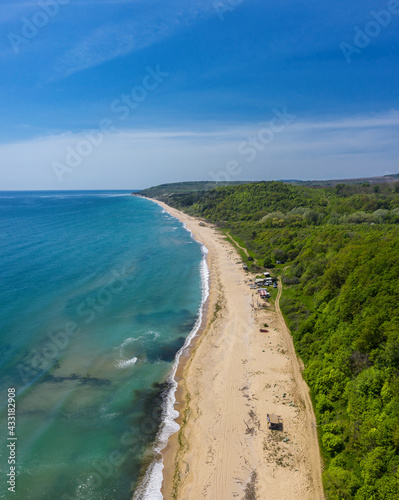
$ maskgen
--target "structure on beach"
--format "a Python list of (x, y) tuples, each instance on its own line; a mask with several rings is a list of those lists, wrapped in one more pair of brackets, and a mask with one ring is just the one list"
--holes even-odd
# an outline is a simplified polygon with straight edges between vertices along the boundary
[(267, 419), (268, 425), (270, 430), (283, 430), (283, 421), (281, 416), (279, 415), (271, 414), (267, 414)]

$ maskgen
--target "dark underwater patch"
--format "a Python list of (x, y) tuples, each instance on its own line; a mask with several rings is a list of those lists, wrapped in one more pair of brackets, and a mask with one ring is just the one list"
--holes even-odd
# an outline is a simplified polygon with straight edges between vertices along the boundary
[(165, 343), (159, 346), (149, 347), (146, 352), (148, 361), (151, 362), (163, 361), (168, 362), (173, 362), (178, 351), (184, 345), (186, 338), (181, 336), (175, 339), (168, 343)]
[(44, 377), (42, 382), (46, 382), (61, 383), (67, 381), (77, 381), (82, 385), (105, 386), (109, 386), (111, 383), (111, 381), (107, 379), (102, 379), (94, 377), (88, 376), (90, 375), (82, 376), (76, 374), (72, 374), (68, 376), (55, 376), (51, 374), (48, 374)]

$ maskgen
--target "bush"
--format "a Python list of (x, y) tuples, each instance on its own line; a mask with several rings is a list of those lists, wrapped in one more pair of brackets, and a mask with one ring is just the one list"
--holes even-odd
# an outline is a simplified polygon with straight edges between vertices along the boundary
[(337, 453), (342, 449), (344, 445), (343, 441), (341, 437), (333, 434), (331, 433), (325, 433), (322, 437), (322, 443), (327, 452), (331, 454), (331, 455), (335, 455)]
[(350, 223), (358, 224), (367, 223), (375, 223), (377, 220), (373, 214), (368, 214), (362, 211), (361, 211), (353, 213), (347, 216), (347, 221)]
[(284, 274), (282, 277), (282, 280), (283, 284), (288, 285), (293, 285), (301, 283), (299, 278), (295, 276), (289, 277)]

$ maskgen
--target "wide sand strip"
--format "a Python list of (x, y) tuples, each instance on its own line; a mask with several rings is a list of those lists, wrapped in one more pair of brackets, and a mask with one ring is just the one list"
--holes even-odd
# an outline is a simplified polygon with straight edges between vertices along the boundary
[[(208, 263), (211, 275), (211, 287), (206, 320), (200, 336), (180, 371), (179, 389), (176, 408), (180, 413), (179, 423), (183, 428), (172, 437), (164, 454), (164, 473), (163, 494), (165, 499), (210, 500), (250, 499), (293, 500), (323, 499), (320, 457), (315, 420), (307, 386), (303, 379), (290, 334), (281, 315), (277, 298), (275, 307), (271, 304), (266, 308), (257, 307), (261, 301), (256, 291), (251, 290), (246, 282), (252, 276), (243, 270), (240, 258), (232, 246), (218, 231), (194, 218), (160, 203), (162, 207), (187, 225), (197, 239), (208, 248)], [(283, 431), (273, 431), (268, 428), (267, 413), (280, 415), (283, 420)], [(267, 322), (267, 334), (258, 331)], [(279, 298), (282, 286), (279, 282)]]

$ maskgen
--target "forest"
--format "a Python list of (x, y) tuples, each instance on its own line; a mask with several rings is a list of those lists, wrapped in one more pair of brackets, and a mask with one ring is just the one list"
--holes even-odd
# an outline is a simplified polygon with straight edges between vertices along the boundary
[(235, 239), (245, 245), (252, 256), (247, 263), (253, 271), (271, 269), (282, 277), (283, 287), (281, 307), (293, 337), (296, 350), (305, 365), (304, 376), (310, 388), (318, 425), (320, 446), (324, 463), (323, 481), (326, 500), (397, 500), (399, 496), (399, 213), (399, 182), (380, 184), (338, 184), (332, 187), (306, 187), (278, 182), (260, 182), (192, 192), (170, 193), (163, 191), (162, 199), (170, 205), (211, 222), (223, 229), (228, 229)]

